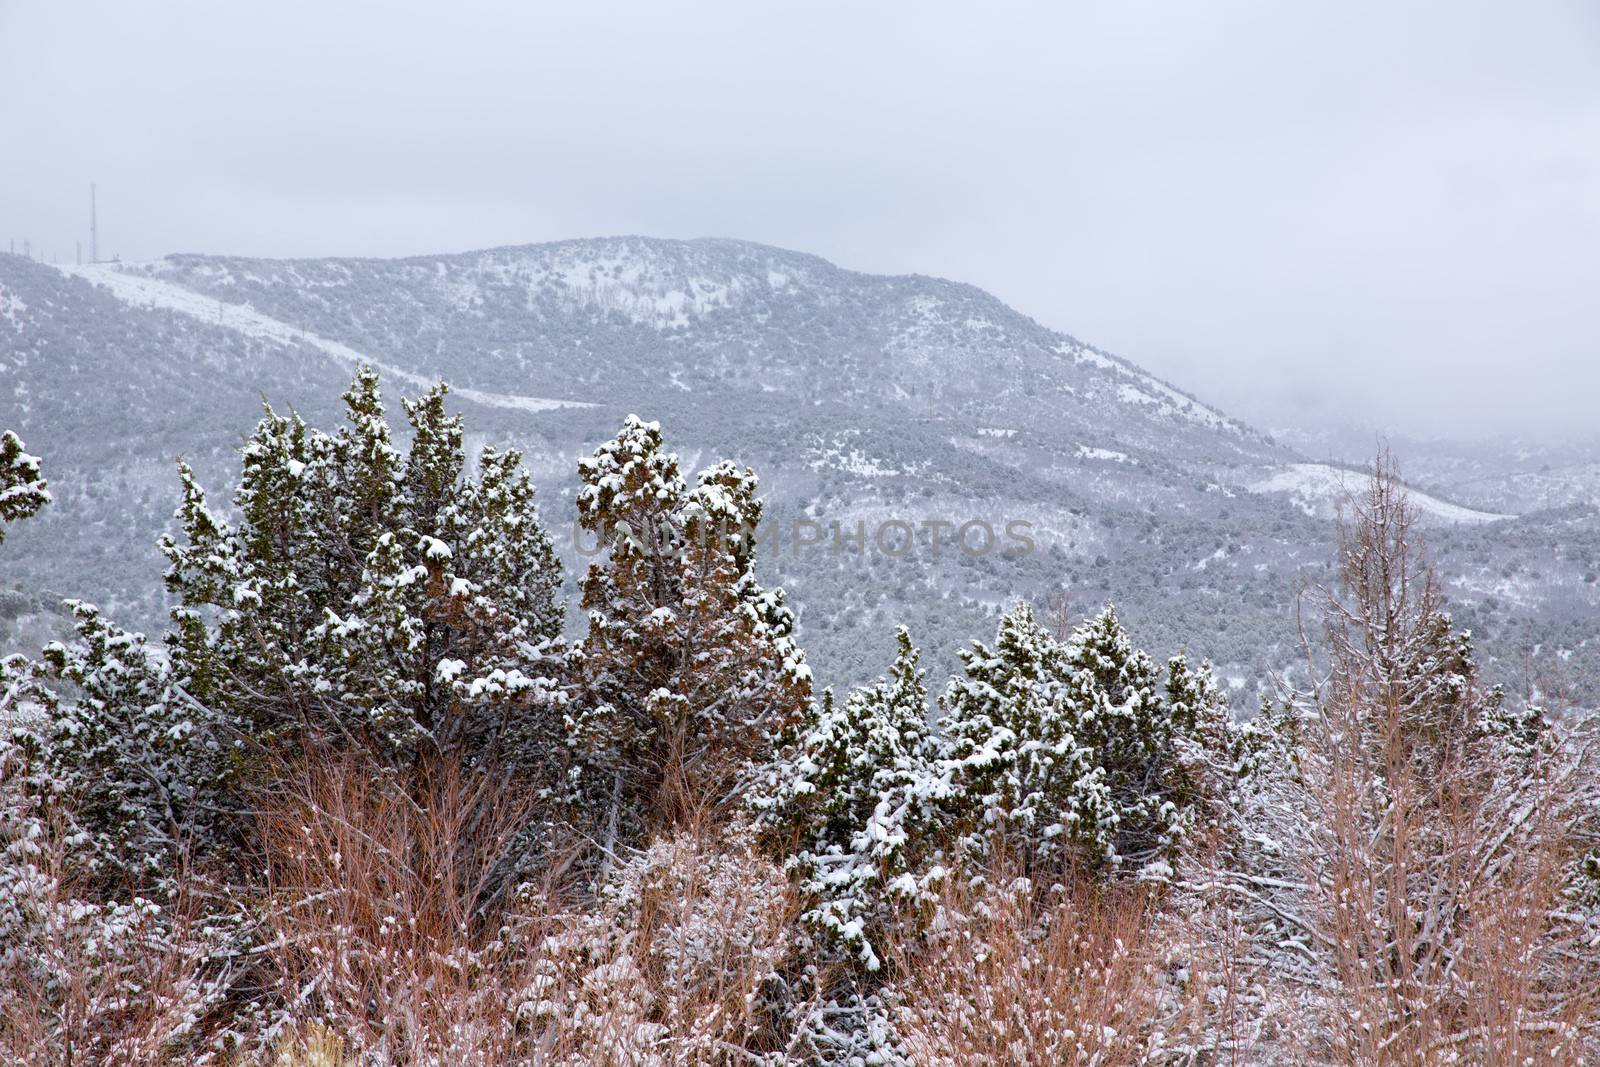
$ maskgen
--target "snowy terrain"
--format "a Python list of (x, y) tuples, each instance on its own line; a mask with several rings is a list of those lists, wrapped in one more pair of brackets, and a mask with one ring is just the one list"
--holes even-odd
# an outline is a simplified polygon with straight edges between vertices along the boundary
[[(159, 626), (165, 613), (155, 542), (177, 503), (173, 461), (184, 455), (212, 487), (229, 483), (234, 450), (266, 400), (327, 426), (356, 361), (382, 370), (390, 402), (444, 377), (465, 410), (470, 444), (507, 443), (523, 450), (540, 486), (542, 507), (574, 573), (585, 564), (570, 548), (576, 463), (633, 412), (658, 420), (691, 470), (727, 456), (756, 468), (776, 524), (804, 521), (823, 527), (821, 546), (782, 540), (762, 548), (764, 580), (786, 586), (799, 609), (801, 636), (825, 685), (880, 672), (902, 621), (944, 666), (1015, 597), (1066, 598), (1079, 615), (1113, 599), (1146, 646), (1163, 653), (1182, 645), (1257, 686), (1269, 669), (1296, 663), (1291, 591), (1328, 575), (1333, 515), (1350, 471), (1278, 442), (1118, 357), (1038, 324), (979, 289), (944, 279), (849, 272), (814, 256), (743, 242), (613, 238), (400, 259), (261, 260), (184, 254), (146, 263), (61, 270), (0, 255), (0, 426), (17, 429), (44, 462), (58, 500), (8, 541), (0, 597), (0, 645), (36, 642), (60, 596), (88, 596), (134, 625)], [(1514, 469), (1425, 451), (1418, 467), (1399, 449), (1458, 614), (1508, 672), (1539, 669), (1539, 655), (1566, 673), (1600, 672), (1600, 642), (1587, 641), (1587, 623), (1600, 608), (1600, 536), (1589, 456), (1523, 458)], [(1026, 523), (1032, 547), (972, 555), (951, 549), (950, 527), (1000, 530)], [(893, 557), (873, 549), (872, 530), (898, 522), (917, 531), (912, 551)]]
[[(84, 278), (96, 285), (105, 287), (119, 299), (139, 307), (167, 309), (250, 336), (311, 346), (351, 370), (363, 363), (378, 369), (388, 379), (424, 389), (433, 383), (427, 376), (407, 371), (341, 344), (264, 315), (248, 307), (208, 298), (168, 282), (104, 265), (62, 266), (61, 271)], [(460, 397), (480, 405), (534, 413), (566, 407), (591, 407), (595, 405), (578, 401), (511, 395), (461, 387), (452, 389)]]
[[(1248, 487), (1254, 493), (1286, 494), (1309, 515), (1330, 515), (1336, 513), (1340, 503), (1361, 486), (1361, 472), (1318, 463), (1297, 463), (1287, 465)], [(1489, 523), (1512, 519), (1516, 516), (1477, 510), (1452, 503), (1411, 487), (1407, 498), (1428, 519), (1448, 523)]]

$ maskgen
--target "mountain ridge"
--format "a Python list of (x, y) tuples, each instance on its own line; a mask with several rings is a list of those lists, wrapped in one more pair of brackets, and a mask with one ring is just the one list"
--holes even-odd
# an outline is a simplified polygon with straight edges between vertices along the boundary
[[(730, 457), (759, 471), (770, 517), (850, 531), (901, 522), (915, 527), (906, 556), (774, 543), (761, 551), (766, 580), (788, 586), (819, 674), (842, 683), (876, 675), (891, 652), (893, 626), (907, 622), (943, 664), (1014, 598), (1067, 599), (1080, 614), (1113, 599), (1149, 647), (1210, 656), (1241, 687), (1296, 661), (1291, 590), (1325, 575), (1332, 552), (1330, 508), (1305, 498), (1306, 479), (1283, 478), (1284, 491), (1260, 491), (1306, 457), (1127, 361), (1044, 326), (974, 285), (921, 275), (877, 275), (841, 268), (821, 257), (733, 239), (616, 238), (515, 245), (436, 256), (279, 260), (184, 253), (145, 263), (58, 269), (0, 256), (0, 426), (17, 428), (44, 463), (59, 500), (4, 547), (11, 608), (0, 602), (0, 641), (16, 647), (37, 634), (19, 623), (7, 637), (5, 613), (32, 619), (57, 595), (88, 596), (135, 625), (158, 627), (164, 609), (156, 542), (177, 500), (172, 460), (189, 457), (218, 504), (226, 504), (238, 443), (267, 399), (325, 427), (340, 419), (338, 398), (357, 359), (382, 366), (389, 399), (442, 377), (452, 383), (473, 443), (506, 443), (523, 449), (571, 573), (582, 569), (570, 532), (575, 467), (633, 411), (657, 421), (688, 464)], [(1594, 532), (1569, 516), (1452, 524), (1443, 508), (1434, 537), (1450, 567), (1463, 623), (1508, 640), (1505, 663), (1540, 647), (1600, 658), (1573, 620), (1598, 602), (1583, 580)], [(1003, 531), (1011, 521), (1031, 524), (1036, 551), (971, 556), (940, 545), (937, 525), (971, 522)], [(1554, 572), (1538, 561), (1551, 539), (1575, 545)]]
[[(376, 276), (385, 286), (410, 288), (407, 312), (432, 317), (433, 321), (494, 318), (509, 290), (523, 296), (538, 315), (554, 318), (562, 301), (599, 314), (600, 325), (646, 327), (671, 348), (675, 330), (757, 303), (756, 314), (772, 316), (776, 294), (791, 308), (808, 294), (821, 317), (842, 315), (847, 304), (876, 300), (886, 347), (909, 349), (913, 361), (924, 347), (1033, 347), (1035, 355), (1065, 362), (1064, 384), (1085, 380), (1085, 364), (1117, 379), (1118, 401), (1182, 413), (1266, 445), (1266, 435), (1131, 362), (1045, 326), (974, 285), (921, 274), (888, 275), (849, 270), (813, 254), (727, 238), (681, 240), (628, 236), (493, 248), (392, 260), (356, 257), (280, 260), (186, 254), (122, 268), (165, 278), (222, 300), (242, 300), (348, 344), (395, 348), (396, 341), (334, 321), (330, 332), (308, 322), (328, 313), (328, 294), (361, 283), (357, 271)], [(778, 372), (827, 367), (826, 360), (815, 358), (773, 367)], [(876, 366), (852, 367), (854, 380), (870, 379)], [(484, 368), (458, 365), (449, 369), (470, 379)], [(935, 384), (925, 380), (903, 383), (905, 388)], [(768, 337), (767, 348), (782, 347), (780, 338)], [(292, 298), (283, 291), (289, 282), (297, 292)], [(954, 305), (956, 315), (938, 314)]]

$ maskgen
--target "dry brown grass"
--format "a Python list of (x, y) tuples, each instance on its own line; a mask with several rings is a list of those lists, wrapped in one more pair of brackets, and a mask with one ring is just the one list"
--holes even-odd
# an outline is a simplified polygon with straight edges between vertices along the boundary
[(424, 1065), (675, 1063), (725, 1063), (736, 1049), (768, 1046), (782, 1037), (768, 1032), (760, 991), (786, 959), (793, 908), (780, 870), (699, 827), (682, 829), (639, 854), (619, 858), (597, 903), (551, 885), (526, 886), (503, 908), (482, 908), (520, 819), (520, 806), (498, 779), (438, 767), (423, 794), (398, 788), (349, 761), (311, 762), (298, 772), (298, 785), (263, 816), (269, 858), (271, 963), (286, 1025), (272, 1054), (308, 1062), (371, 1058), (378, 1062)]
[(137, 897), (122, 902), (102, 900), (79, 877), (72, 859), (77, 843), (58, 814), (16, 819), (23, 808), (0, 806), (13, 817), (0, 837), (23, 832), (31, 844), (28, 861), (8, 869), (3, 907), (12, 919), (0, 948), (0, 1062), (55, 1067), (83, 1064), (147, 1067), (192, 1061), (201, 1054), (236, 967), (228, 955), (227, 934), (209, 922), (197, 896), (201, 880), (178, 876), (179, 895), (159, 902)]
[[(1166, 908), (1165, 890), (1139, 885), (1108, 886), (1075, 876), (1043, 895), (1011, 889), (951, 890), (926, 941), (894, 952), (896, 975), (888, 994), (902, 1045), (915, 1063), (953, 1067), (1001, 1063), (1023, 1065), (1105, 1065), (1237, 1062), (1236, 1006), (1229, 992), (1234, 983), (1225, 944), (1217, 943), (1195, 915), (1177, 915)], [(988, 879), (990, 886), (1008, 886), (1004, 877)]]
[(324, 1043), (336, 1037), (352, 1049), (399, 1063), (503, 1063), (515, 1053), (519, 1038), (512, 996), (520, 967), (494, 918), (480, 910), (501, 876), (499, 864), (513, 840), (522, 810), (494, 779), (440, 763), (418, 783), (402, 787), (359, 758), (309, 759), (286, 776), (290, 787), (262, 810), (259, 820), (265, 845), (269, 981), (287, 1017), (314, 1029)]

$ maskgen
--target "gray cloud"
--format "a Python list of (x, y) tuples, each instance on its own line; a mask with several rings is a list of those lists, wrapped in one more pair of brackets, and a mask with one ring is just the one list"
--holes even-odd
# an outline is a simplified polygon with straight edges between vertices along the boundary
[(87, 182), (100, 183), (104, 250), (139, 259), (179, 250), (281, 255), (420, 253), (609, 233), (738, 236), (806, 250), (862, 270), (931, 273), (976, 282), (1044, 322), (1114, 350), (1263, 425), (1352, 423), (1455, 436), (1589, 430), (1600, 380), (1600, 10), (1588, 0), (1566, 2), (967, 4), (424, 4), (0, 3), (0, 234), (66, 260), (86, 234)]

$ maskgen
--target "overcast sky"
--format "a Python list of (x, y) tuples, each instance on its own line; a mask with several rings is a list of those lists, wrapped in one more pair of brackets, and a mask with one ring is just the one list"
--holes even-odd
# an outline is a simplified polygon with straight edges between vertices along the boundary
[(1266, 427), (1355, 425), (1468, 437), (1497, 432), (1600, 431), (1600, 11), (1597, 0), (1087, 3), (542, 3), (79, 2), (0, 0), (0, 239), (69, 261), (87, 233), (88, 182), (99, 182), (103, 251), (134, 260), (179, 251), (268, 255), (398, 255), (618, 233), (740, 237), (812, 252), (863, 271), (932, 273), (981, 285), (1037, 319), (1116, 352)]

